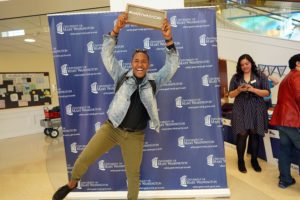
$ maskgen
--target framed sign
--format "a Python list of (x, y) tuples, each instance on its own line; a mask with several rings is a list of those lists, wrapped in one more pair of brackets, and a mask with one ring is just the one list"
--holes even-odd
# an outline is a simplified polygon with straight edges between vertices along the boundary
[(126, 12), (128, 13), (128, 23), (151, 28), (157, 29), (161, 29), (162, 27), (163, 21), (166, 17), (166, 11), (159, 10), (151, 8), (144, 7), (131, 4), (127, 4)]
[(49, 73), (47, 72), (7, 72), (5, 73), (0, 73), (0, 109), (4, 109), (13, 108), (35, 106), (49, 104), (51, 104), (51, 95)]

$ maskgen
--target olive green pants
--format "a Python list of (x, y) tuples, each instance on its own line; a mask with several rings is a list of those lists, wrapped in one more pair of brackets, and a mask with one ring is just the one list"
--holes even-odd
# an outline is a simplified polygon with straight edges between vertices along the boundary
[(106, 121), (91, 139), (76, 161), (73, 168), (71, 178), (73, 180), (79, 181), (85, 173), (90, 165), (94, 162), (101, 156), (107, 152), (116, 145), (120, 146), (125, 167), (126, 174), (128, 183), (128, 189), (127, 200), (137, 200), (138, 198), (140, 179), (140, 167), (142, 159), (144, 140), (144, 135), (143, 131), (135, 132), (127, 132), (122, 130), (118, 128), (114, 128), (110, 123)]

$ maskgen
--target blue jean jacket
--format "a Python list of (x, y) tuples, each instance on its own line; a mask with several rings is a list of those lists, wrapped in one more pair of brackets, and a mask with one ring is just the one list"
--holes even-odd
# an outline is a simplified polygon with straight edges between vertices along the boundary
[[(115, 127), (119, 126), (123, 120), (128, 110), (130, 103), (130, 97), (138, 87), (141, 100), (147, 111), (152, 122), (151, 126), (158, 132), (160, 128), (156, 97), (153, 93), (152, 87), (148, 80), (154, 80), (156, 84), (156, 90), (171, 79), (177, 70), (179, 66), (179, 56), (177, 51), (173, 49), (166, 49), (166, 59), (165, 64), (158, 72), (154, 73), (147, 73), (141, 84), (137, 86), (133, 73), (132, 68), (127, 74), (127, 79), (121, 86), (116, 93), (111, 103), (107, 112), (109, 119)], [(116, 45), (116, 37), (108, 35), (103, 35), (103, 42), (101, 54), (103, 63), (106, 69), (116, 84), (118, 81), (127, 70), (122, 67), (116, 59), (114, 55), (114, 49)]]

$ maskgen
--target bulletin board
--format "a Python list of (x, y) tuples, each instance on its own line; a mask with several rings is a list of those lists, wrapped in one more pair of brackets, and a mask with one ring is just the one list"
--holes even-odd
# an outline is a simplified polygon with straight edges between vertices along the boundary
[(40, 105), (51, 104), (51, 95), (49, 73), (47, 72), (15, 72), (9, 73), (11, 72), (1, 73), (0, 71), (0, 109), (4, 109), (24, 107), (36, 106)]

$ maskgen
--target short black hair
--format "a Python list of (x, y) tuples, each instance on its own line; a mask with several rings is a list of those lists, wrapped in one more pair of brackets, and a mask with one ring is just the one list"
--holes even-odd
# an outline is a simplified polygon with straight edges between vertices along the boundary
[(289, 62), (289, 67), (291, 70), (296, 68), (296, 62), (300, 62), (300, 54), (297, 54), (293, 56), (289, 59), (288, 64)]
[(150, 59), (148, 53), (146, 49), (137, 49), (133, 52), (132, 57), (132, 61), (134, 57), (137, 53), (142, 53), (146, 55), (149, 63)]

